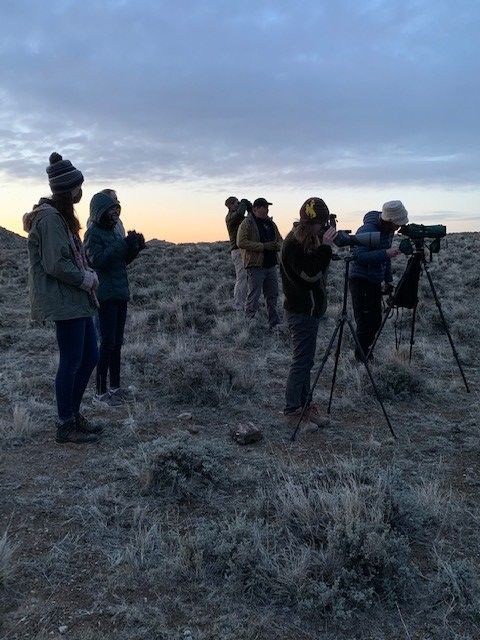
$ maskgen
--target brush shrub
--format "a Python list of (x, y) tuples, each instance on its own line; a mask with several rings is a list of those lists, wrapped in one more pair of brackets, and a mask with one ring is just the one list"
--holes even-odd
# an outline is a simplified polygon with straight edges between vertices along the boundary
[(374, 373), (374, 379), (378, 389), (382, 397), (392, 400), (397, 399), (403, 400), (411, 398), (425, 391), (426, 387), (425, 379), (412, 367), (405, 364), (397, 360), (393, 360), (377, 368)]
[(177, 433), (170, 437), (157, 439), (149, 444), (143, 471), (139, 474), (142, 493), (160, 495), (180, 501), (193, 499), (200, 500), (206, 499), (212, 489), (221, 490), (229, 487), (230, 481), (226, 466), (228, 457), (222, 448), (211, 443), (194, 439), (189, 434)]

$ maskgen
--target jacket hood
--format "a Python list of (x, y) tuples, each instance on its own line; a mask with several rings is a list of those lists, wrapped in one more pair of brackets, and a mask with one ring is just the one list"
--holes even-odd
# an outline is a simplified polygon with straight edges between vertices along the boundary
[(33, 210), (24, 214), (22, 219), (23, 223), (23, 228), (25, 232), (29, 233), (32, 228), (33, 224), (37, 222), (43, 218), (49, 212), (56, 211), (48, 198), (42, 198), (37, 205), (34, 206)]
[(90, 204), (90, 221), (93, 223), (98, 223), (105, 212), (110, 208), (118, 206), (118, 203), (111, 197), (105, 193), (99, 192), (92, 197)]
[(365, 215), (363, 219), (364, 224), (373, 223), (379, 223), (381, 212), (379, 211), (370, 211), (365, 214)]
[(365, 214), (363, 221), (363, 226), (356, 232), (358, 233), (360, 229), (364, 232), (371, 232), (380, 231), (379, 227), (380, 219), (381, 212), (377, 211), (370, 211)]

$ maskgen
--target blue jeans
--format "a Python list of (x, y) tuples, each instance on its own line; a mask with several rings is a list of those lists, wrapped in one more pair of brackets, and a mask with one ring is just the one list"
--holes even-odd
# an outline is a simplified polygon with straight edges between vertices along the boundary
[(56, 397), (59, 420), (63, 422), (69, 420), (79, 413), (80, 405), (91, 374), (98, 361), (98, 350), (94, 325), (92, 317), (84, 317), (66, 320), (56, 321), (56, 335), (60, 353), (60, 358), (55, 383)]
[(127, 301), (108, 301), (101, 303), (98, 312), (98, 316), (100, 332), (100, 355), (97, 367), (96, 380), (97, 394), (104, 394), (107, 390), (107, 375), (110, 374), (110, 386), (113, 388), (120, 388), (120, 375), (121, 347), (123, 343), (123, 339), (127, 313)]
[(288, 414), (303, 406), (307, 400), (310, 389), (310, 375), (314, 360), (319, 322), (319, 318), (304, 314), (298, 314), (286, 312), (287, 321), (293, 345), (293, 352), (292, 359), (287, 379), (286, 392), (286, 404), (284, 413)]

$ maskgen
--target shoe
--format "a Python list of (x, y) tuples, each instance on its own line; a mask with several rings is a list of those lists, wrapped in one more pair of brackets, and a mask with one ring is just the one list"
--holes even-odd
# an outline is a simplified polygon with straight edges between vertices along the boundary
[(110, 389), (109, 392), (111, 397), (119, 398), (123, 401), (127, 401), (132, 399), (133, 398), (133, 394), (127, 389), (122, 388), (119, 388), (115, 389)]
[(55, 438), (55, 442), (62, 444), (66, 443), (83, 444), (98, 442), (99, 438), (97, 434), (86, 433), (79, 430), (77, 427), (75, 419), (71, 418), (70, 420), (64, 423), (57, 424), (57, 430)]
[(324, 427), (330, 425), (330, 418), (327, 416), (321, 415), (317, 405), (311, 403), (306, 412), (306, 419), (316, 425), (320, 427)]
[[(285, 419), (288, 426), (294, 428), (296, 427), (300, 418), (301, 412), (302, 414), (303, 407), (299, 407), (291, 412), (284, 414)], [(302, 423), (307, 422), (308, 420), (308, 409), (307, 409), (302, 419)]]
[(121, 398), (117, 397), (108, 392), (101, 394), (95, 394), (94, 398), (94, 402), (104, 404), (108, 406), (113, 407), (121, 406), (125, 403)]
[(76, 426), (77, 430), (83, 433), (92, 434), (100, 434), (104, 428), (100, 425), (95, 425), (89, 422), (83, 415), (79, 413), (75, 417)]

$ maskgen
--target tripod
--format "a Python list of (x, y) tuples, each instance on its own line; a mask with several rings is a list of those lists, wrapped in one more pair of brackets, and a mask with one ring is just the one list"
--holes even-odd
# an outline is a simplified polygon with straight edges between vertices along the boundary
[[(399, 303), (399, 295), (401, 295), (403, 283), (415, 284), (416, 287), (413, 305), (407, 307), (412, 309), (412, 318), (410, 335), (409, 362), (411, 361), (414, 342), (416, 317), (418, 302), (418, 284), (422, 267), (427, 277), (433, 297), (437, 306), (444, 329), (447, 336), (467, 392), (471, 392), (465, 375), (447, 323), (430, 273), (427, 266), (427, 261), (425, 255), (425, 249), (423, 243), (416, 246), (415, 250), (408, 263), (405, 271), (397, 286), (394, 294), (390, 299), (385, 310), (381, 325), (369, 350), (367, 357), (370, 357), (383, 329), (393, 307), (396, 306), (408, 306)], [(413, 274), (413, 279), (409, 280), (410, 274)]]
[(362, 362), (365, 367), (377, 399), (382, 409), (383, 414), (392, 435), (396, 439), (397, 437), (393, 429), (373, 378), (371, 370), (364, 352), (360, 344), (353, 324), (347, 313), (348, 281), (350, 262), (354, 259), (353, 256), (344, 257), (345, 265), (343, 300), (342, 310), (339, 318), (318, 370), (311, 386), (296, 427), (291, 437), (292, 442), (295, 440), (298, 430), (306, 412), (312, 400), (314, 390), (335, 343), (335, 339), (338, 337), (335, 354), (334, 370), (333, 371), (327, 414), (330, 414), (334, 389), (335, 385), (338, 365), (342, 342), (345, 322), (347, 324), (354, 339), (358, 352), (362, 357)]

